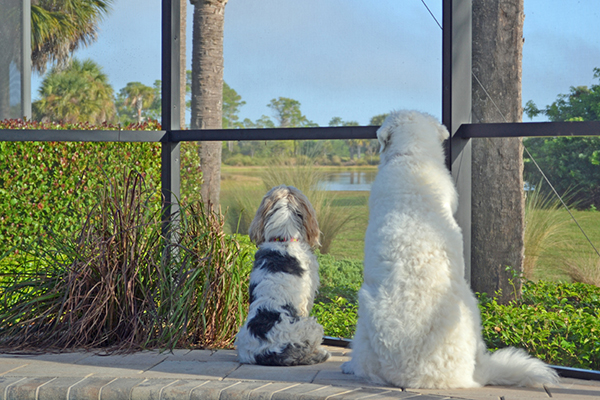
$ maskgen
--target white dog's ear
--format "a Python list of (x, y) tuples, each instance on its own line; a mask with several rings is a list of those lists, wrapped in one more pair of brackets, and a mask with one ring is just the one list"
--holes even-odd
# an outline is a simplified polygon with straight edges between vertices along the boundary
[(439, 132), (440, 141), (442, 142), (447, 139), (449, 138), (449, 133), (445, 126), (442, 124), (436, 122), (437, 126), (438, 134)]
[(377, 136), (380, 146), (380, 153), (384, 153), (383, 152), (389, 145), (391, 141), (392, 130), (390, 126), (384, 122), (384, 123), (377, 131)]

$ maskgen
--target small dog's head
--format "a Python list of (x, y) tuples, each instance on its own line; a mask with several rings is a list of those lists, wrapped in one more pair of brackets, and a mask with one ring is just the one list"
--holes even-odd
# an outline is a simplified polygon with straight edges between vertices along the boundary
[(382, 161), (386, 161), (391, 157), (396, 155), (422, 153), (434, 155), (439, 153), (441, 148), (440, 144), (449, 137), (448, 130), (431, 115), (415, 111), (408, 110), (406, 111), (398, 111), (390, 113), (378, 130), (377, 135), (380, 145), (380, 150)]
[(301, 191), (294, 187), (282, 185), (272, 188), (264, 197), (249, 228), (249, 234), (252, 241), (257, 245), (267, 241), (281, 238), (289, 240), (294, 239), (305, 241), (312, 247), (319, 247), (319, 237), (320, 233), (315, 211), (308, 199)]

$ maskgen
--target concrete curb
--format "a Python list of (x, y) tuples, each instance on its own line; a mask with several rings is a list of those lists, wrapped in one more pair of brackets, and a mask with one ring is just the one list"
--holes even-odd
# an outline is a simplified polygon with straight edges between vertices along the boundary
[(112, 400), (218, 400), (246, 399), (251, 400), (288, 400), (311, 399), (315, 400), (338, 399), (366, 399), (373, 400), (417, 398), (424, 400), (445, 398), (435, 395), (423, 395), (403, 391), (395, 388), (385, 389), (362, 387), (346, 387), (305, 383), (254, 381), (214, 380), (143, 379), (127, 378), (84, 378), (79, 380), (72, 378), (42, 377), (29, 378), (25, 377), (0, 377), (0, 388), (1, 398), (5, 400), (56, 400), (60, 399), (73, 400), (85, 399)]
[[(353, 376), (341, 374), (340, 365), (349, 359), (349, 349), (328, 347), (333, 356), (326, 363), (310, 366), (286, 367), (270, 367), (240, 364), (235, 351), (229, 350), (212, 351), (206, 350), (191, 351), (178, 349), (172, 353), (142, 352), (129, 355), (115, 355), (105, 356), (88, 352), (77, 352), (58, 354), (20, 355), (0, 354), (0, 400), (212, 400), (245, 399), (252, 400), (349, 399), (353, 400), (416, 399), (423, 400), (446, 399), (494, 400), (501, 399), (549, 399), (548, 394), (542, 389), (491, 387), (463, 390), (404, 390), (393, 387), (379, 386)], [(600, 398), (600, 382), (563, 379), (560, 387), (549, 388), (553, 398), (574, 400)]]

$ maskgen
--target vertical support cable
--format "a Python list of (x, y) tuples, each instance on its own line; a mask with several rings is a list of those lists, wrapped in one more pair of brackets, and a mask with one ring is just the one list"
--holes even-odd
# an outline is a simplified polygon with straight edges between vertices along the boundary
[(31, 0), (22, 0), (22, 33), (21, 80), (21, 117), (25, 117), (30, 120), (32, 119), (31, 98), (31, 74), (32, 70), (31, 59)]
[(456, 133), (461, 124), (471, 123), (471, 107), (472, 103), (471, 92), (471, 82), (472, 9), (472, 0), (443, 0), (443, 25), (442, 118), (442, 122), (447, 128), (451, 136), (447, 143), (447, 165), (450, 170), (455, 181), (459, 196), (459, 203), (458, 210), (455, 216), (463, 232), (465, 266), (465, 279), (470, 283), (471, 265), (471, 144), (469, 139), (461, 139)]
[(161, 188), (163, 199), (163, 233), (167, 239), (173, 238), (171, 232), (173, 216), (179, 211), (178, 201), (180, 197), (180, 142), (171, 142), (171, 131), (180, 129), (181, 125), (179, 110), (181, 106), (179, 93), (180, 85), (180, 46), (179, 42), (180, 22), (179, 0), (162, 0), (162, 36), (161, 73), (162, 85), (161, 89), (162, 101), (161, 111), (162, 115), (161, 123), (163, 129), (167, 131), (166, 140), (161, 143)]

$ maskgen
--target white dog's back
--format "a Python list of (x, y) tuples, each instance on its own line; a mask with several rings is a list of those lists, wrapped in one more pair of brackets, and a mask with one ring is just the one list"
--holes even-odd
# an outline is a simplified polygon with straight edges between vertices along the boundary
[(453, 216), (457, 203), (457, 195), (450, 175), (445, 166), (441, 143), (448, 135), (447, 131), (430, 116), (411, 111), (392, 113), (377, 132), (382, 148), (381, 165), (372, 189), (369, 203), (370, 217), (365, 240), (364, 283), (359, 293), (359, 316), (351, 361), (343, 365), (344, 372), (357, 374), (378, 382), (384, 382), (403, 387), (426, 388), (475, 387), (488, 384), (526, 385), (554, 381), (556, 374), (542, 362), (513, 349), (488, 354), (481, 336), (480, 317), (476, 299), (464, 279), (464, 267), (462, 233)]

